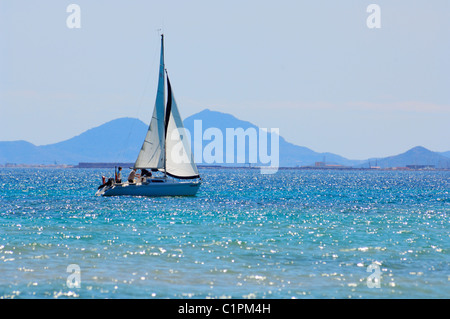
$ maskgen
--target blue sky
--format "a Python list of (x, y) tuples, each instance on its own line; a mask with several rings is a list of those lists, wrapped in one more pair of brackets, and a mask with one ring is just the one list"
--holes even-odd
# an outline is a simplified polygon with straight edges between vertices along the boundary
[[(38, 145), (59, 142), (118, 117), (137, 117), (148, 123), (153, 107), (156, 89), (159, 46), (159, 28), (164, 30), (166, 43), (166, 65), (183, 118), (207, 108), (228, 113), (262, 127), (279, 128), (280, 134), (290, 142), (321, 152), (329, 151), (352, 159), (395, 155), (419, 144), (435, 151), (450, 151), (450, 2), (446, 0), (420, 1), (380, 1), (374, 0), (310, 1), (205, 1), (48, 1), (0, 0), (0, 114), (2, 121), (0, 140), (26, 140)], [(73, 2), (81, 7), (81, 29), (68, 29), (66, 7)], [(368, 29), (366, 20), (370, 14), (365, 10), (373, 2), (381, 7), (381, 29)]]

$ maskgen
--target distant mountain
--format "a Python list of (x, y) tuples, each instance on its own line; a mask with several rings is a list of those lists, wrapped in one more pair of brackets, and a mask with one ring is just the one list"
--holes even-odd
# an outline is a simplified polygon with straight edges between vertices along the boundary
[[(41, 146), (37, 146), (24, 141), (0, 142), (0, 163), (41, 164), (77, 164), (81, 162), (134, 162), (136, 158), (149, 125), (137, 119), (127, 118), (122, 118), (111, 121), (87, 131), (70, 139), (58, 143)], [(360, 162), (349, 160), (338, 155), (330, 153), (317, 153), (305, 147), (299, 146), (286, 142), (284, 138), (279, 136), (280, 166), (294, 166), (313, 165), (317, 161), (321, 161), (325, 158), (328, 163), (347, 165), (352, 165)], [(202, 131), (213, 127), (219, 129), (225, 139), (226, 133), (226, 128), (242, 128), (246, 130), (253, 127), (258, 132), (258, 127), (252, 123), (240, 120), (229, 114), (207, 110), (185, 118), (184, 125), (194, 136), (194, 120), (202, 120)], [(244, 163), (249, 163), (249, 148), (247, 143)], [(203, 148), (210, 142), (204, 140), (201, 151), (203, 155)], [(233, 162), (239, 165), (236, 151)], [(218, 165), (226, 165), (226, 158), (223, 156), (223, 162)], [(226, 144), (224, 139), (223, 144), (225, 150)], [(194, 147), (196, 144), (191, 143)]]
[(83, 133), (68, 140), (53, 144), (39, 146), (23, 141), (0, 142), (0, 163), (41, 164), (77, 164), (81, 162), (134, 162), (144, 139), (148, 126), (138, 119), (126, 118), (121, 118), (106, 123), (98, 127), (93, 128)]
[[(137, 119), (129, 118), (120, 118), (91, 129), (75, 137), (58, 143), (41, 146), (37, 146), (25, 141), (18, 141), (0, 142), (0, 164), (12, 163), (21, 164), (77, 164), (81, 162), (134, 162), (137, 156), (148, 129), (148, 125)], [(383, 168), (388, 167), (403, 167), (407, 165), (435, 165), (435, 167), (450, 167), (450, 152), (439, 153), (430, 151), (423, 147), (416, 147), (402, 154), (385, 158), (371, 159), (367, 161), (350, 160), (332, 153), (319, 153), (305, 147), (295, 145), (286, 141), (283, 137), (279, 136), (279, 166), (290, 167), (312, 165), (316, 162), (321, 162), (325, 160), (327, 164), (337, 164), (358, 167), (379, 166)], [(258, 127), (250, 122), (240, 120), (229, 114), (213, 111), (206, 109), (185, 119), (184, 125), (191, 133), (191, 141), (195, 137), (195, 120), (201, 120), (201, 138), (208, 128), (216, 128), (213, 132), (222, 134), (224, 151), (226, 148), (226, 128), (255, 129), (258, 133)], [(193, 142), (194, 154), (204, 154), (203, 152), (216, 137), (210, 136), (210, 140), (202, 140), (202, 145)], [(239, 158), (244, 163), (249, 163), (249, 146), (248, 139), (244, 159)], [(211, 163), (218, 165), (227, 165), (225, 155), (219, 154), (223, 163)], [(236, 150), (232, 162), (240, 166), (244, 164), (238, 163), (238, 155)], [(201, 164), (209, 164), (202, 158)], [(237, 147), (237, 140), (233, 144)], [(270, 146), (270, 137), (267, 142)], [(195, 160), (200, 163), (200, 159)], [(257, 150), (253, 150), (258, 154)]]
[(28, 164), (35, 163), (43, 163), (43, 161), (48, 161), (47, 156), (40, 148), (36, 146), (31, 143), (24, 141), (8, 141), (4, 142), (0, 142), (0, 163), (24, 163)]
[(438, 154), (440, 154), (446, 157), (450, 158), (450, 151), (446, 151), (448, 152), (442, 152)]
[[(317, 162), (325, 160), (328, 164), (338, 164), (350, 166), (363, 162), (350, 160), (338, 155), (330, 153), (319, 153), (302, 146), (298, 146), (288, 142), (280, 135), (279, 142), (280, 166), (284, 166), (288, 167), (297, 166), (313, 165)], [(255, 125), (249, 122), (238, 119), (232, 115), (206, 109), (189, 117), (184, 120), (185, 127), (194, 135), (194, 120), (201, 120), (203, 133), (209, 128), (216, 128), (220, 130), (223, 140), (223, 147), (225, 150), (226, 144), (226, 128), (242, 128), (244, 131), (250, 128), (254, 129), (258, 132), (259, 128)], [(245, 155), (245, 162), (249, 162), (248, 146)], [(203, 141), (203, 149), (212, 141)], [(237, 151), (235, 151), (233, 163), (237, 163)], [(225, 166), (226, 159), (223, 153), (222, 160)], [(194, 155), (199, 153), (194, 148)], [(191, 142), (194, 147), (199, 146)], [(268, 137), (268, 145), (270, 145), (270, 140)], [(258, 149), (253, 150), (258, 154)], [(233, 144), (237, 146), (237, 140)], [(191, 136), (192, 141), (195, 136)], [(246, 143), (249, 144), (248, 138)]]
[(405, 167), (408, 165), (432, 165), (437, 168), (450, 168), (450, 158), (442, 155), (440, 153), (431, 151), (421, 146), (417, 146), (399, 155), (382, 158), (373, 158), (361, 165), (361, 167), (378, 166), (382, 168), (395, 167)]
[(89, 130), (77, 136), (62, 142), (45, 146), (41, 146), (42, 150), (54, 154), (54, 158), (59, 153), (61, 162), (67, 161), (71, 163), (86, 162), (116, 162), (120, 161), (129, 162), (134, 162), (147, 132), (148, 126), (138, 119), (128, 118), (120, 118), (106, 123), (98, 127)]

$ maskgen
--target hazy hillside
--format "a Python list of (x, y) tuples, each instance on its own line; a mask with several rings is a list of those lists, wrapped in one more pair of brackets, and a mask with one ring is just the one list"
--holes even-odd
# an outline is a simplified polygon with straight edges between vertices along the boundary
[(129, 118), (121, 118), (106, 123), (98, 127), (93, 128), (83, 133), (68, 140), (53, 144), (41, 146), (36, 146), (30, 143), (24, 141), (0, 142), (0, 163), (43, 164), (77, 164), (80, 162), (134, 162), (141, 146), (147, 130), (147, 125), (140, 120)]
[[(327, 163), (341, 164), (350, 166), (361, 162), (359, 161), (352, 161), (338, 155), (330, 153), (318, 153), (308, 148), (302, 146), (298, 146), (288, 142), (281, 136), (279, 138), (280, 166), (296, 166), (313, 165), (317, 161), (321, 161), (325, 158)], [(243, 128), (244, 130), (251, 128), (258, 130), (257, 126), (249, 122), (240, 120), (229, 114), (213, 111), (206, 109), (185, 119), (184, 124), (186, 128), (194, 135), (194, 120), (202, 120), (202, 128), (203, 132), (207, 129), (212, 127), (217, 128), (221, 131), (223, 139), (223, 144), (225, 148), (226, 128)], [(211, 142), (212, 141), (203, 141), (203, 148)], [(246, 152), (246, 162), (248, 162), (248, 152)], [(236, 164), (237, 154), (235, 154), (234, 161)], [(280, 129), (280, 135), (284, 132)], [(225, 162), (225, 157), (223, 157), (223, 161)], [(270, 138), (268, 143), (270, 146)], [(254, 150), (258, 153), (258, 149)]]
[[(444, 156), (436, 152), (431, 151), (421, 146), (417, 146), (401, 154), (384, 158), (370, 159), (370, 164), (370, 165), (374, 166), (376, 165), (382, 168), (395, 167), (405, 167), (408, 165), (433, 165), (437, 168), (450, 168), (450, 158)], [(369, 167), (369, 162), (367, 162), (362, 165), (362, 167)]]
[[(10, 163), (23, 164), (77, 164), (81, 162), (134, 162), (138, 154), (149, 125), (137, 119), (129, 118), (120, 118), (91, 129), (75, 137), (58, 143), (41, 146), (37, 146), (25, 141), (18, 141), (0, 142), (0, 164)], [(423, 147), (416, 147), (402, 154), (385, 158), (373, 159), (366, 161), (354, 161), (332, 153), (318, 153), (308, 148), (290, 143), (280, 136), (279, 141), (280, 166), (307, 166), (325, 160), (327, 164), (338, 164), (359, 167), (379, 166), (383, 168), (388, 167), (402, 167), (408, 165), (435, 165), (435, 167), (450, 167), (450, 151), (441, 153), (433, 152)], [(210, 127), (220, 131), (224, 152), (226, 148), (226, 128), (254, 129), (258, 132), (258, 127), (250, 122), (240, 120), (229, 114), (213, 111), (207, 109), (185, 119), (184, 123), (186, 128), (190, 131), (193, 139), (195, 133), (194, 120), (202, 120), (201, 135)], [(202, 154), (205, 147), (218, 137), (211, 136), (210, 140), (203, 140), (201, 145), (193, 143), (194, 154)], [(239, 159), (245, 163), (249, 163), (249, 145), (248, 140), (244, 159)], [(237, 151), (235, 151), (232, 165), (243, 165), (238, 163)], [(225, 154), (220, 154), (223, 162), (216, 165), (226, 165)], [(253, 151), (259, 156), (257, 148), (259, 143), (255, 143)], [(196, 159), (198, 163), (206, 164), (204, 158)], [(284, 134), (281, 128), (279, 134)]]
[(121, 118), (106, 123), (98, 127), (89, 130), (77, 136), (62, 142), (41, 147), (43, 151), (49, 152), (52, 154), (59, 154), (59, 161), (64, 162), (76, 163), (81, 162), (134, 162), (142, 145), (148, 127), (141, 120), (130, 118)]
[(41, 149), (31, 143), (24, 141), (8, 141), (4, 142), (0, 142), (0, 163), (25, 163), (29, 164), (34, 163), (43, 163), (43, 161), (49, 161), (48, 155), (41, 151)]
[(450, 151), (446, 151), (448, 152), (441, 152), (440, 154), (446, 157), (450, 158)]

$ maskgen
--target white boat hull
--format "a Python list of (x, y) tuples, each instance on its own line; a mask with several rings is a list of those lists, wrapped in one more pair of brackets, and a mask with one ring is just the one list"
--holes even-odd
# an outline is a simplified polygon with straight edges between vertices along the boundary
[(201, 184), (199, 181), (193, 182), (182, 182), (167, 180), (160, 180), (157, 182), (151, 181), (147, 183), (138, 183), (134, 184), (128, 183), (116, 184), (102, 188), (97, 191), (96, 195), (100, 196), (195, 196)]

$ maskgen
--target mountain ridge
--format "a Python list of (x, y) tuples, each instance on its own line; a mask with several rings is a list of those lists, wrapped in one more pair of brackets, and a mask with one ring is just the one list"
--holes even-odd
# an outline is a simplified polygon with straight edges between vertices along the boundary
[[(62, 164), (75, 165), (81, 162), (134, 162), (137, 156), (148, 129), (148, 124), (134, 118), (125, 117), (109, 121), (103, 124), (85, 131), (69, 139), (56, 143), (38, 146), (26, 141), (6, 141), (0, 142), (0, 164), (12, 163), (21, 164)], [(401, 154), (382, 158), (372, 158), (365, 160), (352, 160), (330, 152), (318, 153), (306, 147), (287, 142), (283, 137), (279, 135), (279, 167), (314, 166), (316, 162), (322, 162), (323, 165), (328, 164), (357, 167), (368, 167), (376, 162), (380, 168), (413, 165), (432, 165), (446, 168), (450, 167), (450, 152), (433, 152), (421, 146), (415, 147)], [(230, 114), (206, 109), (188, 117), (184, 121), (184, 126), (194, 135), (194, 120), (201, 120), (202, 126), (202, 135), (209, 128), (219, 129), (223, 136), (226, 137), (226, 128), (260, 129), (255, 124), (237, 118)], [(212, 141), (203, 139), (201, 147), (197, 151), (203, 152), (205, 146)], [(222, 163), (216, 163), (213, 165), (226, 165), (224, 157)], [(191, 136), (191, 146), (200, 147), (192, 142), (194, 136)], [(203, 159), (197, 160), (198, 164), (206, 164)], [(244, 156), (248, 159), (249, 146)], [(236, 155), (234, 155), (234, 164), (238, 164)], [(198, 154), (194, 148), (194, 154)]]
[[(337, 164), (346, 165), (351, 166), (359, 163), (362, 161), (347, 159), (339, 155), (327, 152), (323, 153), (316, 152), (306, 147), (296, 145), (286, 141), (282, 136), (279, 136), (279, 140), (280, 166), (294, 166), (314, 165), (315, 162), (322, 161), (325, 155), (327, 162)], [(250, 122), (241, 120), (230, 114), (206, 109), (187, 118), (184, 121), (185, 128), (194, 133), (194, 120), (198, 119), (202, 119), (202, 130), (204, 131), (210, 128), (218, 128), (222, 133), (223, 137), (226, 137), (226, 128), (243, 128), (244, 130), (251, 129), (259, 130), (259, 127)], [(248, 149), (246, 153), (246, 158), (248, 158)], [(236, 155), (234, 158), (236, 164)], [(225, 165), (225, 157), (223, 161)]]
[(370, 159), (365, 163), (360, 166), (368, 165), (369, 166), (375, 162), (377, 167), (384, 168), (395, 167), (418, 166), (426, 166), (440, 168), (450, 168), (450, 158), (445, 156), (440, 153), (431, 151), (422, 146), (417, 146), (410, 149), (403, 153), (397, 155), (380, 158), (374, 158)]

